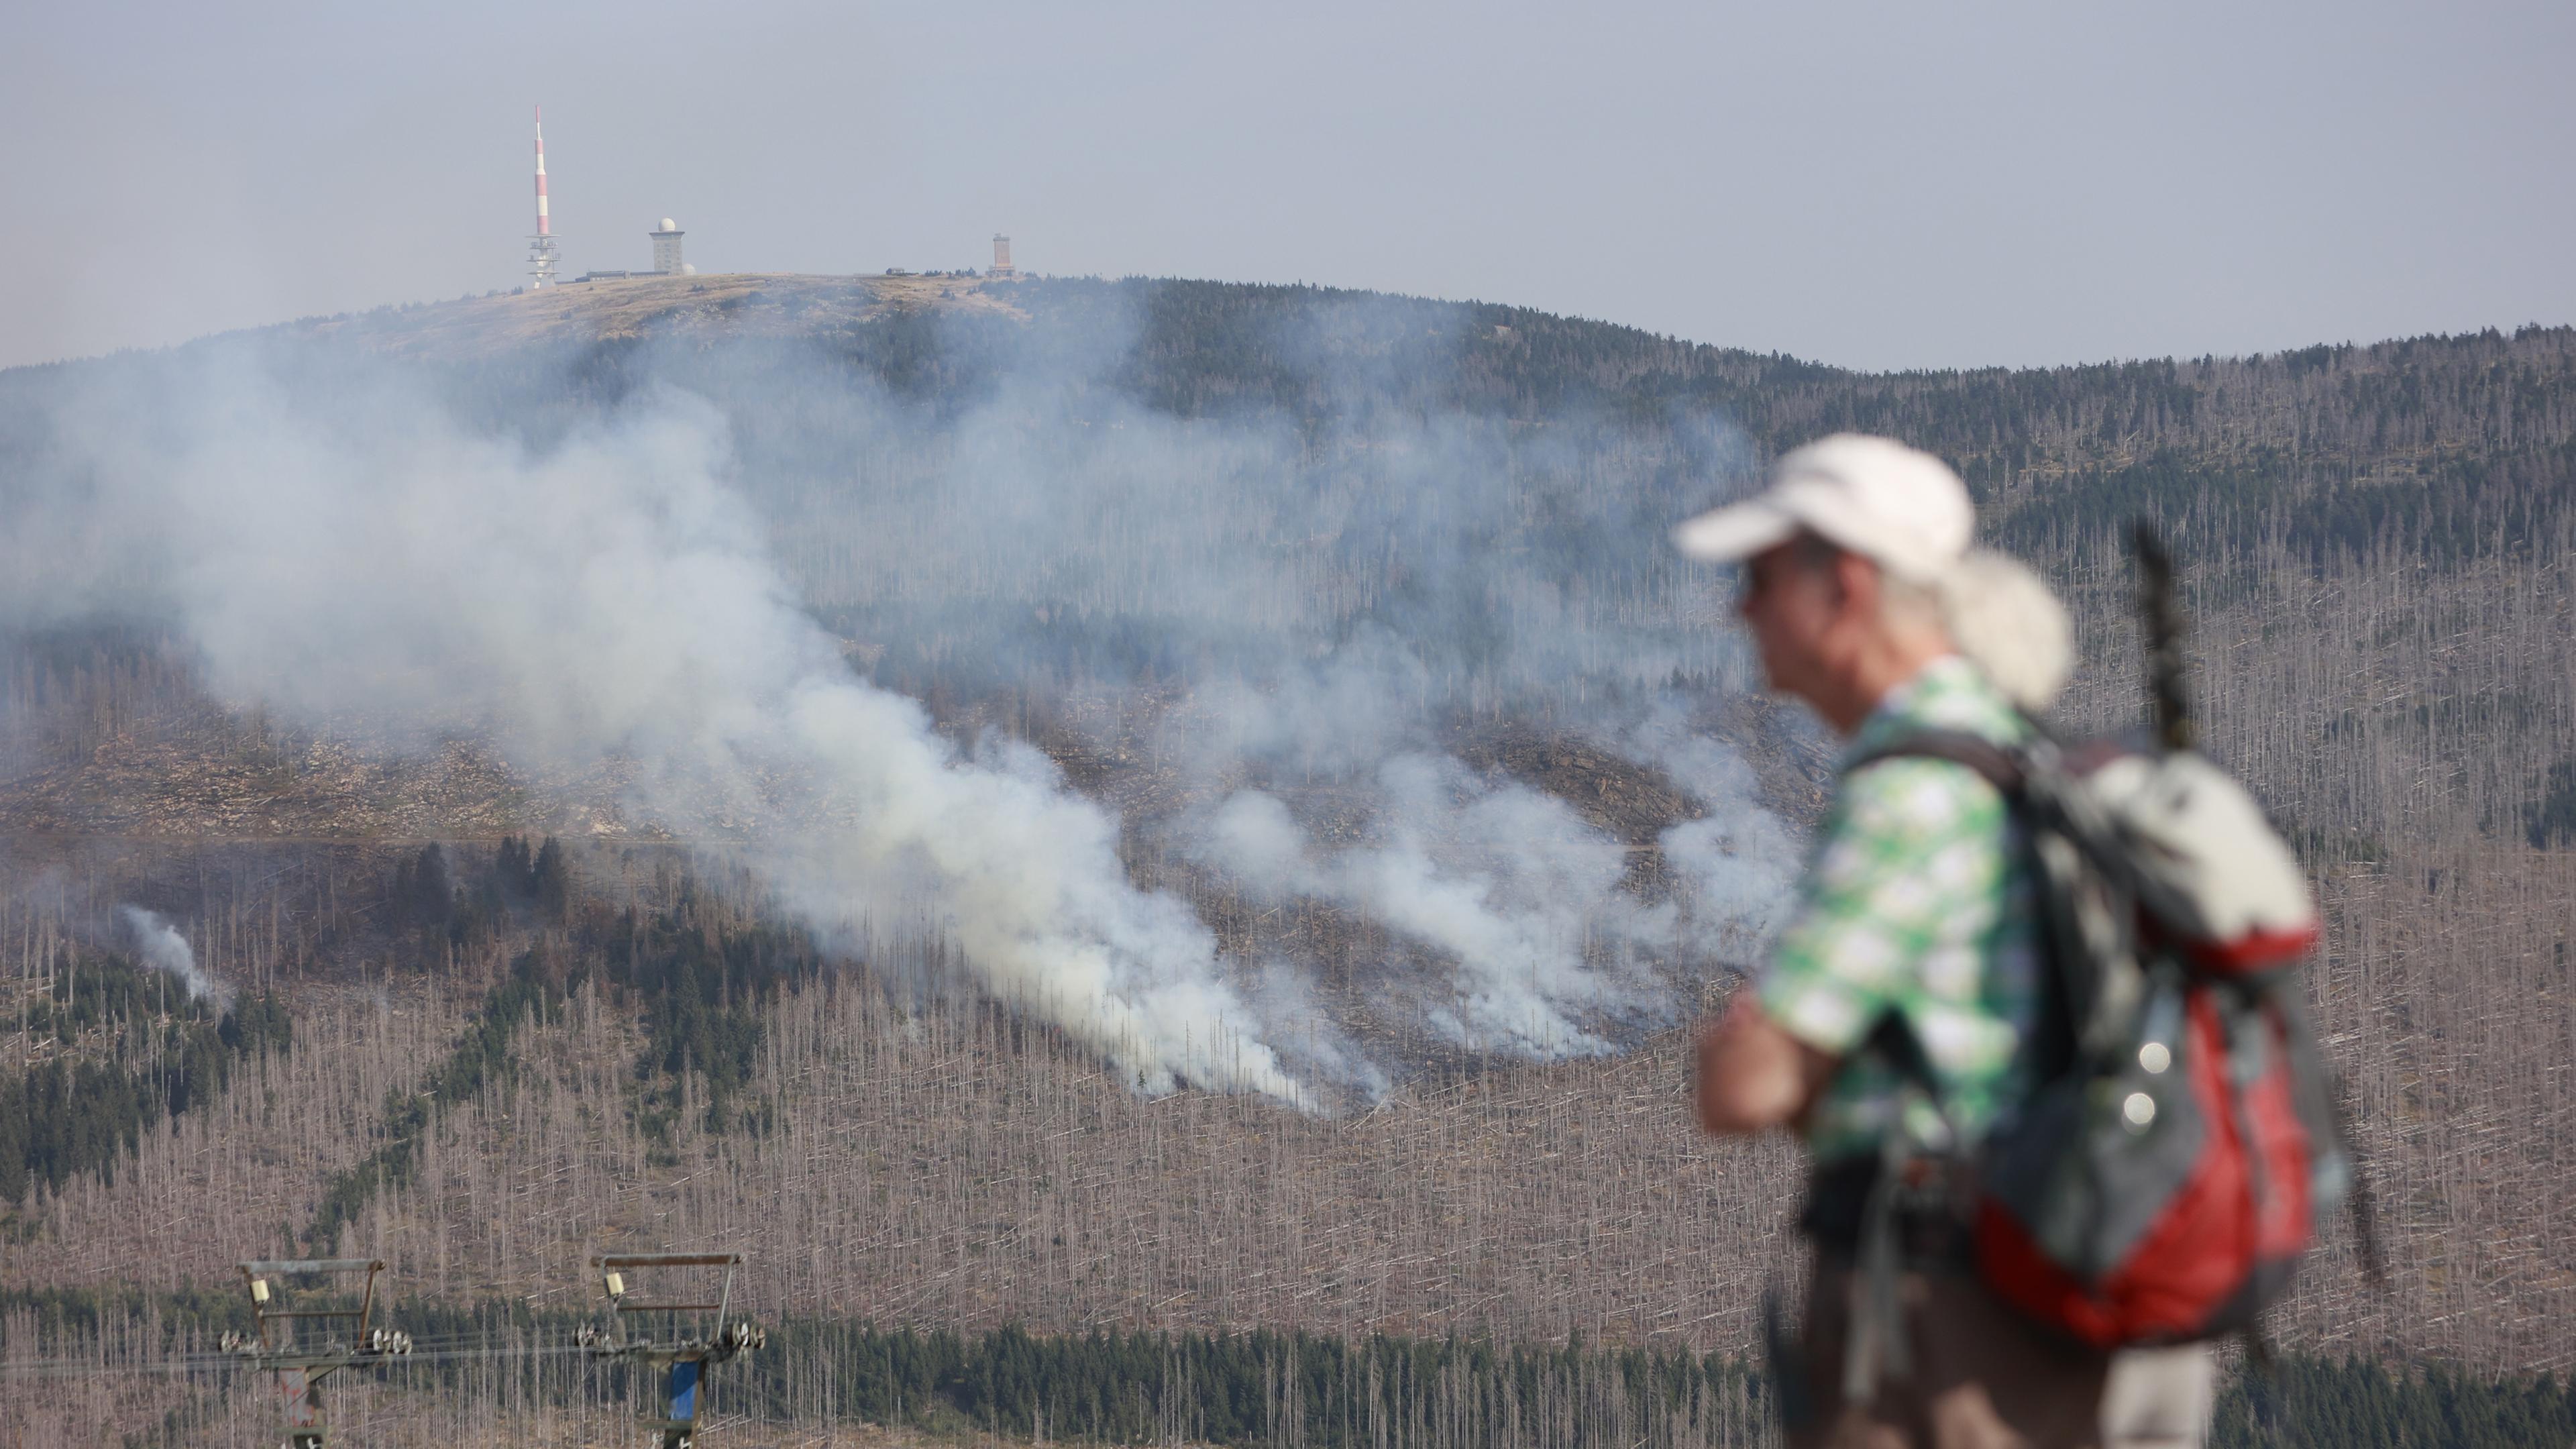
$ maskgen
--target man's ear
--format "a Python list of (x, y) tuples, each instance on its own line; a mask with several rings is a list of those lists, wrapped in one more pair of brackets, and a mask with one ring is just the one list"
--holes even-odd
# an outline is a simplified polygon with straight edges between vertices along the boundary
[(1833, 578), (1837, 616), (1875, 617), (1880, 603), (1880, 578), (1877, 566), (1865, 557), (1850, 551), (1838, 551), (1833, 557)]

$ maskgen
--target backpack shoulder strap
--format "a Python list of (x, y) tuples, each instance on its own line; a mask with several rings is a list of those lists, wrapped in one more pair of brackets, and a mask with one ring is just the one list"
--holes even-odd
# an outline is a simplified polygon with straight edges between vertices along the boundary
[(1889, 759), (1922, 758), (1942, 760), (1974, 770), (2011, 801), (2022, 797), (2027, 781), (2025, 766), (2011, 750), (1975, 734), (1957, 730), (1927, 729), (1899, 736), (1864, 753), (1847, 763), (1846, 774)]
[[(1846, 774), (1892, 758), (1926, 758), (1946, 761), (1973, 770), (2001, 794), (2008, 812), (2032, 833), (2023, 846), (2026, 862), (2044, 897), (2040, 929), (2049, 968), (2039, 973), (2042, 985), (2038, 1019), (2034, 1024), (2036, 1073), (2040, 1081), (2053, 1080), (2074, 1063), (2079, 1021), (2090, 1009), (2096, 993), (2084, 968), (2083, 932), (2066, 901), (2049, 902), (2051, 882), (2061, 883), (2066, 864), (2053, 871), (2040, 859), (2036, 838), (2043, 826), (2062, 823), (2055, 810), (2062, 806), (2044, 778), (2056, 759), (2043, 730), (2041, 748), (2031, 755), (1964, 730), (1928, 729), (1902, 734), (1854, 758), (1846, 767)], [(1929, 1068), (1901, 1022), (1891, 1017), (1881, 1024), (1902, 1041), (1876, 1043), (1901, 1073), (1929, 1085)], [(2034, 773), (2042, 776), (2035, 791)]]

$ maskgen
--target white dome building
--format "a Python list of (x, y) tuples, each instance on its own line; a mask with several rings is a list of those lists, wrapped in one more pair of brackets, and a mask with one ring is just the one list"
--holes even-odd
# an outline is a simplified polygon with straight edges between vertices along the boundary
[(661, 218), (660, 228), (648, 234), (653, 244), (653, 272), (658, 275), (679, 275), (695, 271), (684, 263), (682, 251), (683, 233), (670, 217)]

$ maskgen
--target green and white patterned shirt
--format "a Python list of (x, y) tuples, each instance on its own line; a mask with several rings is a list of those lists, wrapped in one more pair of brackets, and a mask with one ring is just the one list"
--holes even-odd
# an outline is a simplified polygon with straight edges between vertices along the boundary
[(1811, 1154), (1820, 1163), (1879, 1151), (1884, 1130), (1904, 1102), (1907, 1133), (1920, 1146), (1942, 1145), (1941, 1120), (1877, 1047), (1862, 1045), (1886, 1014), (1896, 1014), (1928, 1059), (1949, 1119), (1972, 1142), (2027, 1088), (2020, 1043), (2036, 1016), (2039, 986), (2037, 905), (2016, 826), (1999, 791), (1971, 769), (1948, 761), (1896, 757), (1850, 771), (1847, 763), (1902, 735), (1933, 728), (1965, 731), (2002, 744), (2025, 738), (2028, 724), (1974, 666), (1956, 655), (1934, 661), (1888, 695), (1852, 735), (1836, 799), (1819, 835), (1799, 906), (1755, 988), (1767, 1015), (1790, 1035), (1843, 1060), (1802, 1124)]

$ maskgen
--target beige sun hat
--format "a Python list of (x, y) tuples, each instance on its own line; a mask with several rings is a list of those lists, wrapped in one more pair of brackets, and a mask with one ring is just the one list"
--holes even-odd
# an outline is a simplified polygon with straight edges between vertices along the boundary
[(1885, 438), (1846, 433), (1809, 443), (1781, 457), (1771, 470), (1767, 489), (1753, 498), (1696, 516), (1675, 528), (1672, 539), (1684, 555), (1701, 561), (1736, 562), (1809, 530), (1899, 576), (1927, 584), (1942, 579), (1967, 554), (1974, 527), (1974, 510), (1963, 482), (1949, 466), (1929, 454)]

